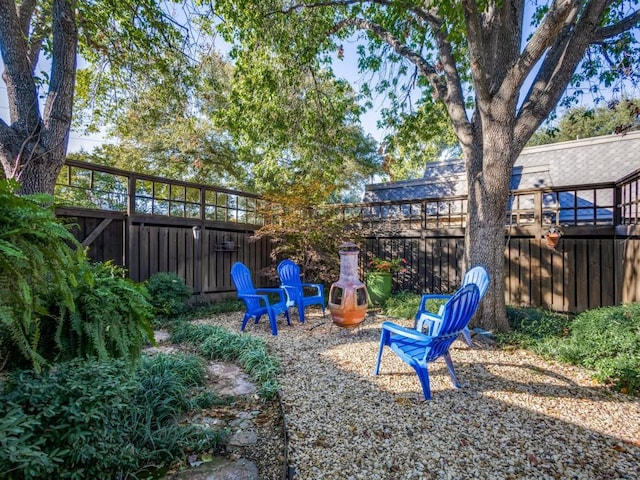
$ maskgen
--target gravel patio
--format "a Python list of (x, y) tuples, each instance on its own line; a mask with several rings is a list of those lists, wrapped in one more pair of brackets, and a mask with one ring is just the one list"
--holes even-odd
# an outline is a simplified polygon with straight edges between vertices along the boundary
[[(373, 376), (381, 322), (388, 319), (371, 313), (357, 330), (343, 330), (333, 325), (329, 315), (324, 320), (317, 310), (310, 309), (305, 325), (293, 313), (290, 327), (279, 318), (279, 336), (271, 336), (268, 321), (248, 325), (246, 332), (264, 339), (281, 362), (282, 372), (278, 380), (281, 386), (289, 441), (289, 464), (295, 467), (295, 480), (346, 479), (464, 479), (468, 478), (525, 479), (636, 479), (640, 477), (640, 399), (611, 392), (594, 382), (586, 370), (543, 360), (525, 351), (500, 349), (486, 345), (471, 349), (461, 340), (454, 342), (451, 354), (462, 389), (453, 389), (443, 360), (429, 365), (433, 400), (424, 402), (416, 373), (385, 348), (380, 376)], [(208, 322), (239, 332), (242, 313), (233, 313), (212, 318)], [(397, 321), (408, 326), (410, 321)]]

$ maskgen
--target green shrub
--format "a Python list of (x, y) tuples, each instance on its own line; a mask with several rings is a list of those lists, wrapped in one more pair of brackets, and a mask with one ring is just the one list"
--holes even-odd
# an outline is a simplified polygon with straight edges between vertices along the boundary
[(43, 327), (55, 343), (48, 348), (48, 359), (62, 361), (77, 357), (118, 358), (126, 359), (133, 365), (139, 358), (141, 349), (145, 342), (154, 343), (154, 337), (150, 322), (154, 316), (144, 285), (138, 284), (127, 278), (125, 270), (110, 263), (102, 263), (90, 264), (85, 262), (77, 266), (76, 277), (83, 279), (72, 291), (74, 308), (68, 308), (66, 304), (60, 301), (60, 295), (52, 297), (48, 309), (50, 314), (43, 318)]
[(181, 374), (197, 369), (201, 362), (185, 356), (171, 361), (159, 354), (142, 362), (134, 374), (123, 361), (113, 360), (105, 362), (76, 360), (58, 364), (45, 373), (30, 371), (14, 372), (0, 397), (0, 478), (83, 478), (101, 479), (124, 478), (129, 475), (142, 476), (166, 471), (172, 463), (183, 460), (189, 452), (218, 448), (224, 434), (219, 431), (178, 423), (192, 405), (190, 387), (200, 376), (191, 374), (183, 381)]
[[(393, 295), (386, 300), (382, 307), (385, 315), (398, 318), (413, 319), (415, 316), (421, 303), (422, 295), (409, 292), (400, 292)], [(447, 299), (428, 299), (425, 306), (428, 311), (436, 313), (439, 311), (440, 307), (446, 303)]]
[(553, 349), (558, 339), (567, 336), (570, 320), (569, 316), (540, 308), (526, 308), (507, 306), (507, 314), (512, 331), (507, 334), (498, 333), (497, 336), (500, 342), (526, 348), (544, 356), (553, 356)]
[(147, 288), (150, 295), (151, 302), (155, 310), (155, 315), (160, 316), (169, 317), (179, 315), (185, 312), (187, 307), (187, 302), (190, 298), (192, 294), (191, 289), (187, 286), (182, 278), (175, 274), (170, 272), (162, 272), (152, 275), (146, 282)]
[(390, 296), (383, 305), (383, 310), (385, 314), (391, 317), (410, 319), (414, 318), (418, 309), (422, 295), (408, 292), (400, 292)]
[(594, 370), (596, 379), (602, 382), (611, 384), (620, 391), (631, 393), (640, 391), (640, 304), (635, 303), (616, 307), (606, 307), (583, 312), (572, 320), (569, 316), (541, 309), (506, 307), (512, 330), (508, 335), (497, 335), (501, 342), (529, 349), (547, 358), (553, 358)]
[(596, 370), (596, 378), (601, 381), (614, 384), (616, 388), (632, 393), (640, 390), (640, 303), (612, 307), (600, 308), (584, 312), (577, 316), (569, 327), (570, 335), (567, 341), (558, 346), (557, 353), (561, 359), (572, 363)]
[(52, 198), (44, 195), (18, 196), (14, 194), (17, 183), (0, 179), (0, 365), (9, 357), (18, 364), (22, 358), (38, 370), (46, 363), (39, 348), (42, 334), (40, 326), (40, 315), (44, 310), (45, 299), (54, 288), (60, 294), (60, 299), (69, 309), (73, 308), (72, 290), (76, 284), (72, 266), (85, 260), (84, 253), (71, 233), (55, 216), (52, 206)]

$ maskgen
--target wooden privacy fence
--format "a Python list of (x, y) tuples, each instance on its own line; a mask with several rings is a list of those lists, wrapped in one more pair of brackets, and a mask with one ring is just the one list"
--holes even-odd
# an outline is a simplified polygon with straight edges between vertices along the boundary
[(172, 180), (74, 161), (67, 161), (59, 177), (55, 194), (57, 204), (65, 205), (56, 209), (57, 216), (68, 218), (74, 225), (74, 234), (89, 250), (89, 257), (95, 261), (112, 260), (128, 269), (130, 277), (136, 281), (144, 281), (157, 272), (172, 272), (182, 277), (193, 290), (196, 300), (226, 296), (235, 292), (230, 276), (231, 265), (238, 260), (244, 263), (254, 272), (256, 285), (268, 285), (269, 281), (257, 273), (270, 262), (270, 243), (265, 239), (254, 241), (249, 239), (264, 222), (261, 212), (265, 211), (266, 203), (260, 197), (248, 193)]
[[(615, 183), (513, 191), (505, 217), (505, 299), (508, 304), (548, 307), (558, 311), (578, 312), (593, 308), (640, 300), (640, 169)], [(365, 261), (374, 256), (390, 259), (400, 257), (407, 259), (407, 272), (394, 274), (394, 291), (449, 292), (459, 287), (463, 274), (462, 265), (467, 208), (466, 196), (444, 198), (374, 202), (338, 206), (341, 216), (351, 222), (365, 239), (362, 255)], [(556, 249), (548, 248), (544, 235), (553, 225), (562, 231), (562, 238)]]
[[(212, 298), (234, 294), (229, 272), (233, 262), (242, 261), (250, 268), (258, 286), (270, 285), (269, 280), (257, 273), (272, 264), (269, 240), (250, 241), (250, 237), (265, 221), (264, 212), (269, 212), (269, 205), (259, 197), (251, 194), (123, 171), (69, 160), (60, 175), (56, 191), (56, 202), (66, 205), (57, 209), (58, 216), (73, 218), (77, 238), (87, 246), (92, 260), (112, 260), (127, 267), (133, 280), (143, 281), (156, 272), (167, 271), (181, 275), (197, 295)], [(570, 312), (640, 300), (640, 174), (640, 170), (615, 183), (513, 191), (505, 218), (505, 292), (507, 304), (540, 306)], [(468, 199), (464, 196), (442, 198), (345, 204), (329, 207), (350, 224), (354, 234), (363, 237), (361, 257), (363, 267), (372, 255), (384, 258), (404, 257), (409, 271), (394, 275), (394, 289), (416, 292), (449, 292), (460, 286)], [(543, 235), (553, 225), (564, 233), (556, 250), (548, 248)]]

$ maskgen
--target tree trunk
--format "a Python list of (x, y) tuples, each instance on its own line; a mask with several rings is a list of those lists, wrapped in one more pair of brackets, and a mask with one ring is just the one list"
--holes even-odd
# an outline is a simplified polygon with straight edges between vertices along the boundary
[(480, 305), (479, 311), (474, 320), (485, 330), (506, 332), (510, 329), (506, 315), (504, 278), (506, 209), (509, 196), (511, 174), (514, 161), (512, 151), (509, 128), (502, 125), (483, 125), (482, 140), (474, 142), (473, 146), (464, 149), (466, 165), (469, 197), (467, 223), (465, 235), (464, 261), (466, 270), (480, 264), (487, 269), (490, 280), (489, 288)]
[(21, 184), (20, 193), (23, 194), (44, 193), (53, 195), (56, 181), (59, 173), (65, 161), (65, 157), (56, 158), (56, 156), (50, 153), (44, 153), (35, 160), (27, 162), (22, 170), (18, 180)]
[(22, 18), (13, 3), (0, 1), (0, 42), (3, 46), (2, 54), (5, 67), (3, 78), (7, 87), (9, 101), (10, 125), (0, 119), (0, 160), (7, 178), (14, 178), (21, 183), (20, 193), (26, 194), (37, 193), (53, 194), (58, 173), (64, 164), (71, 125), (75, 83), (78, 34), (75, 18), (75, 2), (67, 0), (52, 0), (52, 56), (48, 90), (42, 116), (39, 111), (39, 101), (33, 73), (36, 67), (30, 63), (28, 39), (21, 28), (21, 22), (28, 22), (29, 16)]

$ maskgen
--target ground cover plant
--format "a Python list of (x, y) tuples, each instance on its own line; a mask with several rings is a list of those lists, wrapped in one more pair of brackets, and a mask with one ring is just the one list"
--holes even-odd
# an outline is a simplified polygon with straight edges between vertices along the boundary
[(518, 309), (511, 307), (507, 310), (513, 332), (499, 337), (504, 344), (521, 346), (537, 353), (546, 358), (551, 358), (564, 362), (585, 367), (594, 371), (594, 378), (624, 393), (634, 394), (640, 392), (640, 304), (636, 303), (618, 306), (606, 307), (583, 312), (574, 317), (556, 313), (542, 309)]
[(5, 383), (0, 394), (0, 478), (92, 478), (99, 479), (122, 478), (132, 475), (140, 478), (160, 474), (177, 462), (182, 462), (190, 451), (215, 451), (225, 436), (225, 431), (178, 423), (183, 415), (190, 410), (203, 407), (202, 398), (194, 388), (203, 384), (204, 368), (201, 360), (193, 355), (169, 356), (161, 354), (145, 358), (133, 372), (123, 360), (74, 360), (58, 364), (53, 368), (40, 373), (30, 370), (14, 371)]
[(230, 361), (238, 361), (242, 368), (254, 381), (260, 385), (260, 393), (266, 400), (273, 399), (276, 395), (279, 388), (276, 379), (280, 367), (277, 359), (269, 354), (264, 341), (249, 335), (230, 332), (221, 327), (210, 325), (195, 325), (185, 322), (177, 322), (171, 330), (171, 340), (175, 343), (187, 343), (195, 346), (198, 352), (206, 358)]

